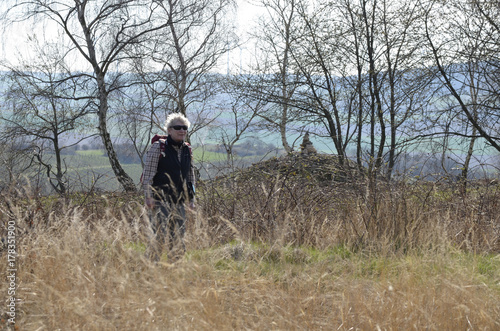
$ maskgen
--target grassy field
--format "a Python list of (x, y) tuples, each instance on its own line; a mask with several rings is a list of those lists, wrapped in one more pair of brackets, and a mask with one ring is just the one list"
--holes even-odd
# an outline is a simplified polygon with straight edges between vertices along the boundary
[[(3, 194), (0, 203), (2, 225), (16, 223), (15, 295), (15, 325), (9, 325), (8, 304), (0, 306), (2, 328), (22, 330), (378, 330), (498, 330), (500, 326), (500, 189), (498, 184), (482, 183), (470, 187), (467, 194), (460, 196), (453, 188), (432, 183), (395, 184), (378, 188), (377, 199), (370, 199), (354, 185), (342, 184), (326, 186), (277, 178), (262, 182), (253, 179), (235, 186), (215, 181), (199, 186), (197, 211), (190, 214), (186, 236), (187, 253), (179, 261), (170, 261), (165, 253), (157, 264), (143, 257), (147, 242), (147, 218), (140, 196), (86, 193), (64, 198), (50, 197), (31, 197), (24, 191), (20, 196)], [(8, 254), (3, 249), (0, 269), (3, 275), (9, 275)], [(9, 298), (9, 282), (1, 282), (0, 289), (6, 303)]]
[[(110, 165), (108, 157), (105, 155), (103, 150), (78, 150), (74, 155), (66, 156), (66, 161), (68, 165), (68, 170), (66, 174), (70, 187), (83, 192), (93, 189), (112, 191), (118, 191), (122, 188), (115, 177)], [(142, 171), (142, 164), (129, 164), (121, 163), (122, 167), (138, 185)]]
[[(86, 191), (97, 188), (98, 190), (115, 191), (121, 190), (121, 186), (116, 179), (114, 174), (110, 166), (109, 160), (102, 150), (93, 149), (95, 150), (80, 150), (75, 152), (75, 155), (65, 156), (66, 162), (68, 165), (66, 176), (69, 182), (69, 186), (79, 191)], [(199, 169), (201, 178), (206, 178), (215, 177), (223, 173), (234, 170), (236, 168), (247, 166), (252, 163), (262, 160), (267, 155), (262, 155), (242, 157), (235, 157), (232, 162), (228, 162), (226, 154), (210, 151), (206, 151), (200, 148), (193, 148), (193, 157), (196, 167)], [(143, 168), (140, 163), (122, 163), (121, 165), (127, 173), (134, 181), (138, 186)]]

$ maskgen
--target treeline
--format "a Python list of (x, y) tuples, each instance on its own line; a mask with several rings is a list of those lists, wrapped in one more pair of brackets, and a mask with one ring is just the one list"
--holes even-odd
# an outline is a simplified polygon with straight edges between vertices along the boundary
[[(498, 169), (500, 147), (499, 74), (500, 7), (498, 1), (436, 1), (341, 0), (333, 2), (297, 0), (259, 0), (264, 13), (246, 35), (236, 35), (235, 8), (230, 0), (214, 2), (209, 0), (161, 1), (131, 0), (118, 2), (85, 0), (69, 4), (52, 1), (31, 0), (21, 2), (10, 0), (3, 2), (1, 21), (6, 31), (29, 25), (33, 31), (50, 25), (55, 34), (29, 36), (30, 56), (3, 60), (1, 130), (3, 164), (10, 165), (8, 181), (15, 182), (22, 170), (34, 165), (43, 166), (54, 190), (62, 194), (66, 193), (64, 152), (72, 147), (61, 140), (73, 134), (81, 138), (71, 140), (75, 145), (92, 136), (100, 139), (115, 176), (125, 191), (136, 191), (134, 180), (124, 169), (122, 154), (132, 150), (119, 148), (110, 137), (118, 135), (134, 148), (127, 158), (142, 159), (152, 135), (162, 130), (163, 121), (169, 112), (179, 112), (191, 119), (190, 140), (209, 131), (211, 140), (217, 140), (230, 160), (249, 132), (279, 132), (282, 147), (287, 153), (298, 149), (297, 136), (307, 131), (329, 141), (342, 164), (353, 161), (374, 189), (378, 178), (392, 179), (396, 173), (415, 173), (415, 157), (421, 164), (438, 159), (436, 170), (446, 176), (453, 168), (455, 177), (466, 185), (472, 166), (485, 164), (485, 156), (493, 156), (488, 166)], [(55, 151), (55, 166), (44, 159), (45, 150)], [(228, 54), (239, 54), (238, 63), (231, 65)], [(16, 145), (30, 146), (21, 151)]]

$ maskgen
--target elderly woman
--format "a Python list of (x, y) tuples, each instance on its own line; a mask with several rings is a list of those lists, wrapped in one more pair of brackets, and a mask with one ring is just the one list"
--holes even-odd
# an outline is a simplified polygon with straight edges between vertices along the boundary
[(190, 124), (189, 120), (180, 113), (173, 113), (167, 117), (164, 128), (167, 132), (168, 136), (154, 136), (152, 144), (146, 155), (142, 183), (145, 196), (145, 203), (150, 212), (150, 220), (153, 232), (153, 236), (147, 253), (153, 260), (158, 261), (167, 236), (169, 240), (169, 257), (175, 259), (184, 254), (185, 250), (184, 240), (186, 212), (184, 204), (189, 203), (190, 208), (194, 208), (195, 181), (194, 168), (192, 162), (191, 148), (185, 141)]

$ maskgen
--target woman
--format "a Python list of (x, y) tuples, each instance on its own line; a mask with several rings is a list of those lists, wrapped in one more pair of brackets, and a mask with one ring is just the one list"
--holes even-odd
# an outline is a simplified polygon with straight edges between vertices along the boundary
[(154, 141), (147, 153), (145, 163), (142, 182), (145, 198), (146, 207), (150, 210), (150, 220), (153, 232), (153, 236), (147, 253), (153, 260), (158, 261), (167, 236), (169, 236), (169, 255), (175, 259), (184, 254), (185, 248), (183, 239), (185, 231), (185, 221), (186, 217), (185, 204), (189, 204), (190, 208), (194, 208), (195, 181), (194, 168), (192, 162), (191, 148), (185, 141), (190, 124), (189, 120), (180, 113), (173, 113), (167, 117), (164, 128), (167, 132), (168, 136), (155, 136)]

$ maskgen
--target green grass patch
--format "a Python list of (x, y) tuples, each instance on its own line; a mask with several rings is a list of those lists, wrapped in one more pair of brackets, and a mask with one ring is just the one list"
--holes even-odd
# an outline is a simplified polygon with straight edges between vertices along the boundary
[(129, 242), (125, 244), (125, 248), (142, 254), (146, 251), (146, 244), (142, 242)]
[(222, 153), (219, 153), (211, 151), (206, 151), (201, 148), (193, 148), (193, 159), (197, 162), (219, 162), (226, 161), (227, 159), (227, 155)]
[(95, 150), (94, 149), (90, 150), (81, 150), (75, 151), (76, 156), (77, 155), (86, 156), (104, 156), (104, 150), (99, 149)]
[(324, 269), (329, 278), (343, 277), (353, 279), (362, 279), (374, 281), (397, 281), (399, 277), (411, 274), (414, 281), (425, 283), (429, 279), (440, 276), (449, 277), (458, 274), (474, 283), (483, 283), (500, 290), (500, 254), (475, 254), (451, 251), (442, 253), (430, 252), (409, 252), (405, 254), (391, 254), (367, 252), (362, 250), (354, 252), (342, 245), (324, 250), (314, 248), (289, 246), (283, 247), (271, 246), (259, 243), (244, 243), (233, 241), (228, 244), (203, 251), (194, 251), (189, 253), (190, 260), (200, 263), (210, 262), (216, 270), (226, 272), (255, 272), (261, 277), (270, 277), (274, 281), (278, 281), (287, 275), (303, 274)]

